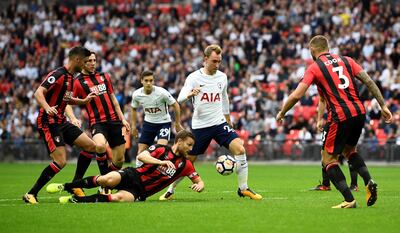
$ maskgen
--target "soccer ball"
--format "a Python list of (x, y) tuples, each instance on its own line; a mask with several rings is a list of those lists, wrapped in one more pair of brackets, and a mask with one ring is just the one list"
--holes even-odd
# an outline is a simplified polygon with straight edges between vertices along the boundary
[(228, 155), (222, 155), (220, 156), (219, 156), (215, 165), (217, 172), (224, 176), (232, 174), (236, 169), (236, 162), (234, 158), (232, 156)]

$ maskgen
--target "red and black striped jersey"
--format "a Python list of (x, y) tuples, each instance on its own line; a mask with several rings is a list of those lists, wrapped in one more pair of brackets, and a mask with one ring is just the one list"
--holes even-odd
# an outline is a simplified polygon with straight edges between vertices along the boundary
[(160, 160), (169, 160), (175, 165), (175, 169), (167, 168), (166, 167), (152, 164), (144, 164), (140, 167), (136, 169), (140, 175), (140, 179), (144, 189), (144, 193), (146, 197), (150, 196), (160, 191), (172, 183), (180, 177), (187, 176), (192, 180), (196, 180), (199, 176), (195, 170), (191, 162), (184, 157), (175, 155), (169, 146), (161, 145), (153, 145), (146, 149), (150, 152), (151, 156)]
[(302, 82), (308, 85), (316, 84), (320, 95), (326, 100), (328, 111), (328, 121), (340, 122), (353, 117), (366, 113), (365, 109), (359, 97), (357, 85), (355, 79), (356, 75), (363, 70), (361, 66), (355, 62), (352, 58), (329, 53), (325, 53), (320, 55), (316, 61), (306, 70)]
[(57, 106), (58, 113), (56, 115), (50, 116), (45, 112), (44, 108), (40, 108), (38, 116), (37, 121), (38, 128), (42, 128), (50, 124), (60, 124), (66, 121), (64, 114), (65, 109), (72, 96), (73, 90), (73, 74), (69, 73), (65, 67), (59, 67), (48, 74), (45, 78), (41, 84), (41, 86), (47, 89), (45, 96), (45, 98), (50, 107)]
[(96, 93), (97, 97), (85, 105), (87, 111), (89, 116), (89, 122), (90, 126), (100, 122), (121, 121), (119, 118), (114, 105), (111, 98), (111, 94), (113, 94), (113, 88), (110, 77), (107, 73), (96, 73), (88, 75), (79, 74), (74, 81), (74, 89), (73, 96), (80, 98), (86, 98), (86, 96), (92, 92)]

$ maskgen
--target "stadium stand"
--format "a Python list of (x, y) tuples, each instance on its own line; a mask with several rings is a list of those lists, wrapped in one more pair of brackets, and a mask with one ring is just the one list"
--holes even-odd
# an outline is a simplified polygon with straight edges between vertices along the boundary
[[(116, 95), (128, 116), (131, 93), (140, 86), (138, 75), (144, 68), (156, 71), (157, 85), (166, 87), (174, 95), (178, 94), (186, 75), (201, 65), (203, 48), (210, 43), (218, 43), (224, 48), (222, 70), (229, 75), (231, 105), (236, 129), (247, 131), (249, 141), (245, 140), (249, 151), (259, 152), (265, 143), (275, 142), (278, 126), (273, 118), (282, 102), (296, 86), (306, 67), (312, 61), (307, 48), (307, 43), (313, 34), (324, 34), (330, 37), (332, 51), (353, 57), (368, 71), (380, 88), (396, 119), (394, 124), (384, 125), (365, 87), (360, 87), (360, 94), (368, 107), (368, 119), (363, 136), (364, 143), (377, 139), (380, 146), (391, 145), (400, 146), (400, 118), (399, 114), (400, 100), (400, 5), (398, 1), (320, 1), (319, 5), (311, 1), (218, 1), (122, 1), (118, 0), (96, 1), (53, 1), (12, 1), (4, 3), (0, 15), (0, 118), (0, 150), (4, 151), (8, 145), (27, 145), (39, 137), (35, 128), (38, 106), (32, 95), (47, 72), (64, 64), (69, 47), (81, 44), (96, 52), (99, 58), (99, 70), (112, 73)], [(279, 150), (274, 146), (274, 151), (282, 151), (282, 157), (290, 155), (294, 149), (293, 132), (304, 127), (312, 136), (311, 143), (318, 144), (321, 136), (316, 129), (315, 119), (316, 105), (318, 101), (316, 89), (312, 88), (306, 98), (291, 112), (282, 126), (287, 140)], [(256, 112), (261, 116), (263, 125), (259, 132), (252, 129)], [(184, 125), (188, 126), (191, 112), (183, 106)], [(84, 120), (88, 117), (75, 108), (77, 114)], [(25, 158), (23, 152), (15, 158)], [(397, 147), (391, 150), (399, 151)]]

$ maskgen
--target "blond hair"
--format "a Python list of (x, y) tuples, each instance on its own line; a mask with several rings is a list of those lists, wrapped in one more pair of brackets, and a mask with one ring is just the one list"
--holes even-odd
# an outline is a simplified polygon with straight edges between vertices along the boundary
[(218, 55), (222, 52), (222, 50), (220, 46), (215, 44), (213, 44), (208, 46), (207, 46), (204, 51), (204, 56), (206, 57), (210, 57), (210, 56), (213, 51)]

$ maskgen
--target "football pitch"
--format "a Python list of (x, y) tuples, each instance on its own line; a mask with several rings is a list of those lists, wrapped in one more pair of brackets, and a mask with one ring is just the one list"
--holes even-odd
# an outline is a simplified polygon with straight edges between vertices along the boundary
[[(204, 233), (223, 232), (342, 232), (399, 232), (400, 198), (400, 166), (371, 166), (370, 171), (378, 185), (379, 194), (377, 203), (371, 207), (366, 207), (365, 190), (361, 176), (358, 180), (360, 191), (354, 193), (357, 201), (358, 209), (331, 209), (332, 205), (339, 204), (342, 200), (341, 195), (335, 189), (328, 192), (307, 191), (309, 188), (316, 185), (321, 176), (320, 165), (272, 165), (250, 164), (249, 186), (264, 196), (264, 200), (256, 201), (240, 198), (236, 194), (237, 184), (235, 175), (225, 177), (218, 174), (211, 163), (199, 163), (195, 166), (206, 184), (205, 192), (195, 193), (188, 188), (190, 181), (186, 178), (178, 187), (175, 200), (166, 202), (157, 201), (160, 194), (150, 197), (146, 202), (126, 203), (58, 204), (58, 198), (62, 194), (47, 194), (43, 189), (39, 194), (40, 205), (26, 205), (20, 198), (30, 188), (46, 164), (8, 164), (0, 163), (0, 233), (29, 232), (138, 232), (200, 232)], [(68, 164), (51, 182), (68, 182), (73, 176), (75, 164)], [(87, 174), (92, 176), (98, 172), (93, 162)], [(347, 166), (341, 166), (349, 182)]]

